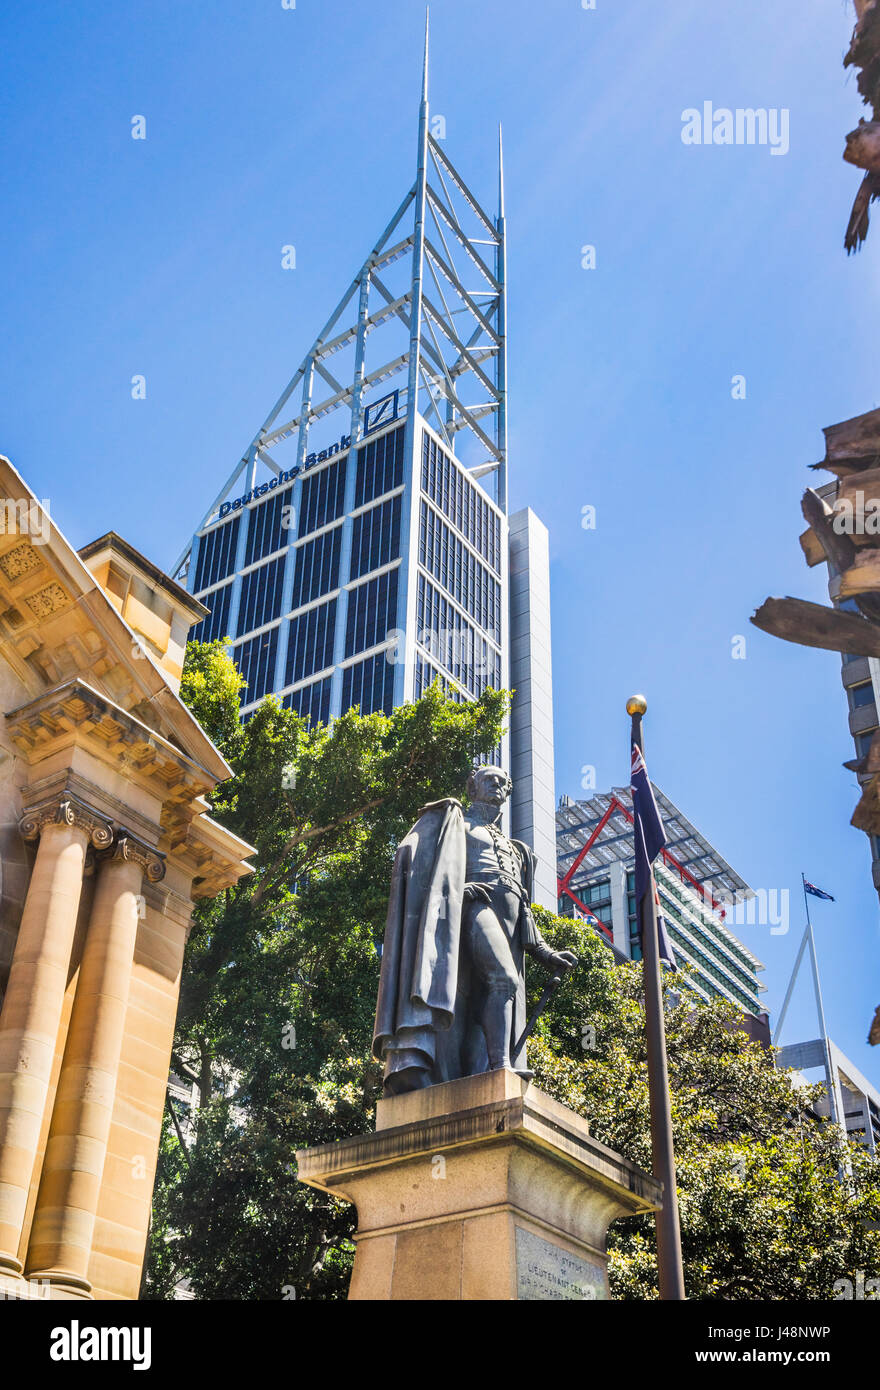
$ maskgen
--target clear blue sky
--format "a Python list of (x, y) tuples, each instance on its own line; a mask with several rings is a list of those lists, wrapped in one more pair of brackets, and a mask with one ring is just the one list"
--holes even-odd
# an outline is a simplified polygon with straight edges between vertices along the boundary
[[(791, 890), (793, 931), (785, 938), (754, 927), (741, 935), (767, 965), (768, 1005), (778, 1009), (801, 927), (800, 870), (838, 898), (814, 909), (831, 1034), (867, 1074), (880, 1082), (880, 1057), (864, 1040), (880, 990), (880, 937), (866, 839), (847, 824), (858, 796), (837, 657), (780, 643), (749, 627), (749, 614), (770, 593), (824, 599), (823, 579), (801, 561), (799, 497), (822, 450), (821, 427), (877, 406), (880, 211), (864, 252), (847, 261), (841, 239), (860, 175), (839, 156), (863, 109), (842, 62), (854, 16), (843, 0), (743, 0), (734, 7), (697, 0), (598, 0), (592, 12), (575, 0), (436, 0), (432, 7), (432, 111), (447, 117), (447, 149), (476, 191), (494, 203), (496, 122), (504, 121), (510, 251), (511, 503), (535, 507), (551, 532), (558, 790), (578, 795), (583, 765), (595, 765), (599, 787), (628, 780), (626, 695), (642, 688), (649, 698), (646, 738), (650, 774), (753, 886)], [(0, 442), (77, 546), (113, 527), (159, 563), (170, 565), (413, 178), (423, 10), (417, 1), (246, 0), (57, 3), (8, 7), (2, 20), (0, 290)], [(685, 147), (680, 113), (701, 104), (790, 109), (790, 153), (775, 158), (766, 147)], [(816, 1034), (805, 977), (787, 1039)], [(297, 271), (281, 270), (281, 246), (296, 245)], [(133, 374), (147, 376), (147, 400), (130, 399)], [(731, 400), (731, 376), (746, 375), (747, 399)], [(133, 115), (147, 117), (147, 140), (129, 138)], [(581, 246), (597, 246), (597, 269), (581, 269)], [(579, 526), (585, 505), (597, 507), (596, 531)], [(730, 657), (735, 636), (746, 635), (746, 660)]]

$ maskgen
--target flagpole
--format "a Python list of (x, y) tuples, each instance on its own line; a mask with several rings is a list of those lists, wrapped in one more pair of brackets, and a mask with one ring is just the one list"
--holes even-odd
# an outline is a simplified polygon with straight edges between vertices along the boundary
[(820, 983), (817, 955), (807, 893), (805, 876), (802, 871), (802, 882), (807, 924), (806, 933), (810, 954), (816, 1004), (822, 1044), (830, 1113), (831, 1119), (839, 1124), (843, 1123), (842, 1117), (838, 1116), (827, 1029)]
[(789, 1005), (803, 957), (804, 952), (808, 944), (809, 928), (806, 928), (802, 937), (783, 1003), (772, 1039), (773, 1046), (777, 1046), (779, 1041)]
[[(685, 1299), (671, 1114), (661, 982), (654, 878), (652, 869), (648, 889), (638, 907), (642, 939), (648, 1079), (650, 1104), (653, 1174), (663, 1185), (662, 1209), (655, 1214), (660, 1300), (676, 1301)], [(644, 753), (641, 722), (647, 706), (644, 696), (632, 696), (625, 706), (632, 719), (631, 742)]]

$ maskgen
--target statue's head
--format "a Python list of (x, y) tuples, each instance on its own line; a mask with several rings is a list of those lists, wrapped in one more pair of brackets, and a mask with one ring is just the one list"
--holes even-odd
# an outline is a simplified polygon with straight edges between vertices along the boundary
[(492, 765), (485, 765), (477, 768), (469, 774), (466, 790), (470, 801), (487, 803), (496, 806), (502, 806), (512, 790), (512, 781), (505, 769)]

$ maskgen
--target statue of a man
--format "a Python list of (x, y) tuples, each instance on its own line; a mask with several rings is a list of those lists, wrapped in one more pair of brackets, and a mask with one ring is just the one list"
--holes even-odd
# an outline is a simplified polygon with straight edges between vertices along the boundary
[(522, 1035), (526, 1026), (524, 963), (525, 952), (553, 971), (566, 971), (578, 962), (571, 952), (554, 952), (542, 939), (530, 910), (535, 857), (524, 843), (508, 838), (500, 828), (501, 811), (513, 785), (504, 769), (483, 765), (468, 778), (469, 809), (453, 798), (427, 805), (397, 851), (391, 885), (373, 1043), (374, 1055), (385, 1063), (385, 1094), (390, 1095), (506, 1066), (529, 1077)]

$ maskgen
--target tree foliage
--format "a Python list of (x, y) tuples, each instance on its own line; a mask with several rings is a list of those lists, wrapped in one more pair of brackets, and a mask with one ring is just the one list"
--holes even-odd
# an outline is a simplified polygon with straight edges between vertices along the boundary
[[(310, 727), (270, 696), (243, 726), (237, 717), (240, 679), (221, 642), (189, 648), (181, 693), (235, 770), (213, 797), (213, 815), (256, 847), (255, 874), (213, 902), (198, 905), (187, 952), (174, 1054), (175, 1071), (198, 1084), (202, 1104), (193, 1117), (169, 1113), (163, 1135), (145, 1292), (166, 1299), (183, 1276), (202, 1298), (344, 1299), (351, 1267), (352, 1208), (298, 1184), (293, 1151), (369, 1131), (382, 1079), (369, 1051), (393, 848), (426, 802), (461, 792), (474, 756), (497, 746), (506, 709), (505, 697), (489, 690), (477, 704), (456, 704), (434, 689), (389, 716), (346, 713), (330, 727)], [(818, 1088), (799, 1087), (740, 1031), (732, 1005), (699, 1003), (681, 976), (666, 976), (666, 1018), (686, 1287), (690, 1299), (828, 1299), (836, 1279), (880, 1272), (880, 1175), (875, 1161), (810, 1110)], [(539, 928), (551, 946), (575, 951), (580, 960), (529, 1044), (537, 1085), (588, 1119), (595, 1137), (650, 1171), (650, 1135), (640, 965), (619, 965), (590, 927), (538, 910)], [(623, 1299), (657, 1298), (653, 1220), (642, 1216), (614, 1224), (609, 1239), (612, 1294)], [(529, 1008), (544, 984), (541, 970), (531, 969)]]
[[(880, 1166), (859, 1143), (846, 1141), (836, 1125), (816, 1117), (812, 1107), (822, 1087), (792, 1085), (792, 1073), (777, 1069), (772, 1053), (753, 1043), (739, 1027), (737, 1009), (724, 1001), (702, 1004), (686, 986), (686, 971), (664, 978), (666, 1032), (686, 1290), (690, 1299), (755, 1300), (832, 1299), (835, 1280), (880, 1272)], [(529, 1047), (537, 1085), (590, 1121), (591, 1134), (649, 1172), (652, 1167), (641, 964), (614, 965), (612, 953), (585, 925), (539, 912), (539, 923), (548, 943), (577, 952), (581, 966), (560, 992), (554, 1012), (541, 1021), (539, 1037)], [(650, 1299), (658, 1297), (653, 1220), (645, 1215), (615, 1223), (609, 1233), (611, 1290), (616, 1299)]]
[(433, 686), (420, 701), (385, 715), (348, 712), (327, 726), (311, 726), (269, 696), (243, 725), (238, 718), (240, 679), (221, 642), (190, 645), (180, 692), (235, 772), (213, 795), (213, 816), (255, 846), (254, 874), (213, 901), (197, 905), (186, 955), (173, 1058), (174, 1070), (199, 1088), (200, 1105), (193, 1116), (169, 1112), (162, 1142), (145, 1291), (148, 1297), (169, 1297), (178, 1279), (188, 1278), (197, 1297), (216, 1298), (344, 1298), (351, 1264), (352, 1209), (297, 1183), (294, 1150), (367, 1131), (381, 1084), (381, 1071), (369, 1053), (393, 850), (425, 803), (462, 791), (475, 756), (488, 756), (500, 739), (507, 701), (491, 689), (478, 702), (457, 704)]

